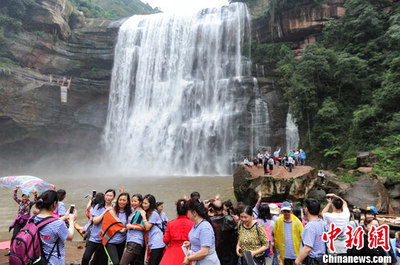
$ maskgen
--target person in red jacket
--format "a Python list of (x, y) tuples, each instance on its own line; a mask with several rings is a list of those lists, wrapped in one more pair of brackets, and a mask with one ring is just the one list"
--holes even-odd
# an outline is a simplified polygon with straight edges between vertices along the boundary
[(163, 237), (163, 240), (166, 245), (170, 244), (169, 245), (159, 265), (182, 264), (185, 257), (184, 253), (182, 249), (183, 242), (188, 241), (188, 235), (194, 224), (187, 216), (186, 199), (181, 199), (176, 202), (177, 218), (167, 223), (166, 231)]

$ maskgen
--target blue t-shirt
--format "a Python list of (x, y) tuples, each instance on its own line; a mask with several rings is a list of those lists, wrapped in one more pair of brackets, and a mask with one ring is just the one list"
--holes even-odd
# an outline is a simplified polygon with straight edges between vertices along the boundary
[[(96, 225), (94, 223), (93, 225), (91, 233), (89, 239), (90, 242), (99, 243), (103, 242), (102, 241), (99, 236), (100, 234), (102, 224), (102, 220), (100, 223)], [(90, 212), (91, 217), (90, 218), (92, 221), (94, 216), (95, 217), (96, 217), (101, 215), (106, 209), (105, 207), (99, 208), (99, 204), (97, 204)]]
[[(65, 241), (69, 235), (69, 231), (64, 222), (60, 220), (56, 220), (44, 226), (40, 231), (40, 239), (42, 243), (44, 253), (46, 258), (48, 258), (50, 253), (53, 248), (56, 241), (59, 237), (58, 243), (60, 258), (58, 255), (57, 247), (55, 247), (52, 253), (48, 265), (65, 265)], [(36, 224), (38, 222), (44, 219), (35, 215), (34, 220)]]
[(60, 217), (64, 216), (66, 213), (66, 211), (65, 204), (62, 202), (60, 200), (56, 209), (56, 211)]
[(164, 212), (163, 210), (161, 213), (161, 218), (163, 222), (168, 222), (168, 219), (165, 213)]
[(148, 233), (148, 243), (150, 250), (155, 249), (157, 249), (165, 247), (165, 245), (163, 241), (163, 233), (161, 229), (159, 228), (162, 228), (162, 221), (157, 211), (155, 210), (154, 210), (148, 221), (151, 224), (153, 224), (151, 228)]
[[(144, 245), (144, 231), (129, 229), (127, 232), (127, 242), (133, 242), (138, 244), (142, 246)], [(137, 213), (132, 210), (132, 214), (130, 215), (128, 219), (128, 223), (132, 223), (132, 219), (135, 215)]]
[(317, 220), (309, 221), (305, 227), (302, 233), (302, 241), (301, 248), (303, 248), (303, 244), (308, 246), (312, 248), (312, 249), (309, 254), (309, 257), (314, 258), (320, 258), (325, 254), (326, 248), (325, 244), (322, 240), (322, 235), (326, 230), (327, 232), (327, 225), (325, 221), (318, 219), (320, 220)]
[(189, 238), (191, 245), (191, 249), (195, 252), (199, 251), (202, 247), (211, 247), (215, 245), (215, 236), (214, 231), (212, 226), (209, 222), (204, 219), (197, 225), (198, 226), (194, 225), (189, 234)]
[[(124, 233), (116, 232), (113, 237), (108, 241), (108, 243), (113, 244), (119, 244), (125, 241), (126, 241), (127, 235), (128, 234)], [(126, 212), (120, 212), (119, 211), (118, 216), (120, 220), (123, 224), (125, 226), (126, 226), (127, 222)]]
[(294, 247), (293, 241), (292, 230), (292, 222), (288, 222), (284, 221), (284, 226), (285, 244), (285, 259), (296, 259), (297, 257)]

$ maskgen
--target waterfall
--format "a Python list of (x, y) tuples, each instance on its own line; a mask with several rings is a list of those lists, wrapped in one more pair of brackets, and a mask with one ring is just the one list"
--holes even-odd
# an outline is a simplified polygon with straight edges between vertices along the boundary
[(191, 16), (178, 16), (170, 14), (159, 14), (147, 16), (132, 16), (120, 28), (115, 53), (110, 92), (108, 114), (104, 135), (104, 146), (109, 164), (122, 172), (155, 175), (220, 175), (232, 173), (232, 157), (239, 143), (237, 126), (235, 121), (246, 106), (246, 102), (238, 101), (235, 96), (242, 87), (238, 85), (244, 76), (250, 75), (250, 62), (241, 53), (247, 47), (245, 56), (249, 56), (250, 46), (250, 16), (244, 3), (235, 3), (226, 7), (203, 10)]
[(253, 90), (254, 104), (254, 110), (252, 113), (252, 136), (253, 142), (251, 150), (251, 154), (255, 154), (259, 151), (267, 150), (271, 152), (271, 147), (269, 144), (270, 133), (269, 120), (269, 112), (267, 103), (263, 100), (262, 100), (259, 89), (258, 82), (256, 78), (254, 78), (254, 86)]
[(290, 149), (295, 150), (299, 149), (298, 148), (299, 142), (299, 134), (295, 119), (294, 119), (290, 113), (287, 114), (286, 125), (286, 152), (288, 153)]

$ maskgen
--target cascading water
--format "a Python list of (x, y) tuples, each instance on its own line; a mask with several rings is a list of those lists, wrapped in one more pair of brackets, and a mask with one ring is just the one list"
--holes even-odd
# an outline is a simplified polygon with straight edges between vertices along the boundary
[(297, 126), (295, 123), (295, 120), (290, 113), (287, 114), (286, 125), (286, 149), (287, 154), (292, 148), (292, 150), (296, 150), (298, 148), (299, 142), (299, 134)]
[(251, 150), (251, 154), (255, 154), (256, 152), (261, 151), (267, 150), (271, 151), (271, 147), (269, 145), (270, 132), (269, 123), (269, 113), (268, 106), (266, 102), (262, 100), (259, 89), (258, 82), (256, 78), (254, 78), (254, 87), (253, 91), (254, 95), (253, 94), (254, 100), (254, 110), (252, 113), (252, 136), (253, 142)]
[(245, 42), (250, 50), (250, 16), (245, 5), (240, 3), (235, 3), (227, 7), (206, 9), (192, 16), (185, 17), (165, 14), (159, 14), (148, 16), (133, 16), (121, 26), (116, 47), (109, 101), (108, 117), (104, 134), (105, 151), (111, 166), (125, 173), (164, 175), (194, 175), (229, 174), (231, 170), (232, 154), (237, 153), (238, 135), (237, 120), (247, 103), (236, 100), (235, 95), (240, 88), (241, 76), (250, 76), (250, 63), (241, 55)]

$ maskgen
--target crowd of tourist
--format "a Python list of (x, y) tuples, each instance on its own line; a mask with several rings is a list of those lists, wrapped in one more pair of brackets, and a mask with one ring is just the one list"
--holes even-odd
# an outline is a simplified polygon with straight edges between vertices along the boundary
[[(377, 211), (367, 210), (362, 221), (360, 211), (354, 211), (352, 215), (345, 200), (334, 194), (327, 194), (326, 198), (327, 206), (321, 211), (320, 201), (310, 198), (305, 200), (304, 208), (295, 208), (292, 202), (272, 203), (262, 202), (262, 193), (258, 192), (258, 200), (254, 208), (239, 202), (235, 208), (231, 201), (221, 201), (219, 195), (209, 200), (202, 200), (198, 192), (193, 192), (189, 198), (184, 197), (176, 201), (176, 216), (170, 222), (163, 211), (163, 202), (157, 202), (153, 195), (130, 194), (121, 189), (117, 197), (116, 191), (111, 188), (102, 193), (95, 194), (86, 208), (88, 223), (84, 229), (86, 236), (86, 247), (81, 264), (128, 264), (171, 265), (175, 264), (218, 265), (254, 264), (258, 265), (271, 264), (287, 265), (300, 264), (321, 265), (327, 263), (323, 261), (323, 255), (391, 256), (392, 264), (396, 264), (399, 253), (397, 249), (400, 245), (399, 235), (393, 240), (389, 251), (385, 251), (381, 246), (370, 248), (367, 243), (362, 248), (346, 247), (344, 233), (338, 234), (334, 243), (336, 251), (330, 251), (323, 240), (323, 234), (329, 231), (329, 225), (334, 224), (345, 231), (348, 225), (365, 230), (364, 235), (380, 225), (376, 217)], [(65, 264), (65, 240), (72, 240), (74, 233), (74, 225), (77, 213), (76, 209), (66, 209), (60, 200), (65, 198), (65, 190), (53, 191), (49, 189), (31, 202), (28, 195), (23, 195), (21, 201), (17, 197), (18, 187), (14, 193), (16, 202), (20, 205), (18, 217), (13, 225), (14, 230), (13, 239), (18, 238), (21, 227), (32, 222), (37, 224), (52, 217), (54, 221), (48, 223), (39, 230), (42, 249), (42, 257), (50, 264)], [(29, 213), (30, 207), (36, 203), (36, 209), (32, 218)], [(10, 260), (16, 256), (11, 247)]]
[(251, 167), (256, 166), (254, 167), (264, 168), (264, 175), (272, 173), (275, 165), (279, 167), (282, 166), (286, 169), (288, 169), (290, 173), (294, 167), (299, 165), (304, 167), (306, 158), (306, 153), (302, 149), (294, 150), (290, 149), (290, 151), (282, 156), (280, 153), (280, 148), (271, 154), (268, 150), (263, 153), (260, 150), (251, 162), (248, 157), (245, 157), (243, 163), (246, 166)]

